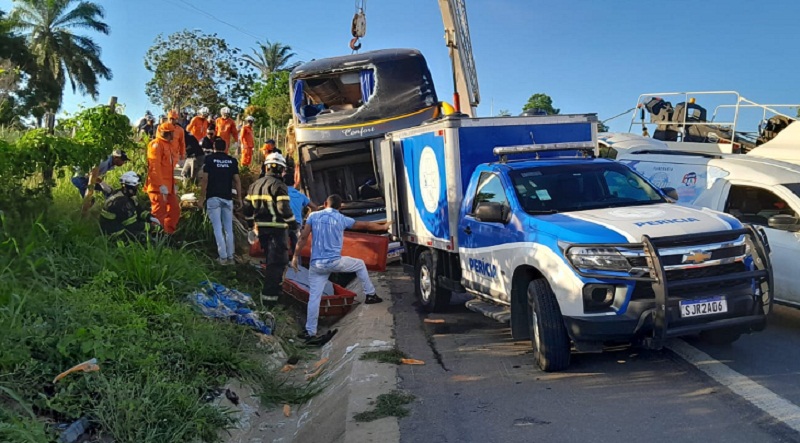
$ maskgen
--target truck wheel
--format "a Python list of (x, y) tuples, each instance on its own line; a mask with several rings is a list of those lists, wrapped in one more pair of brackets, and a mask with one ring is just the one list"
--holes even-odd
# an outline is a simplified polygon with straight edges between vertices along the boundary
[(562, 370), (569, 366), (571, 354), (571, 346), (569, 337), (567, 333), (557, 300), (548, 283), (543, 277), (532, 281), (529, 285), (527, 291), (530, 316), (531, 338), (534, 355), (537, 364), (543, 371), (550, 372)]
[(709, 343), (715, 345), (727, 345), (731, 344), (740, 338), (742, 332), (738, 329), (722, 328), (724, 329), (717, 329), (700, 332), (700, 338)]
[(450, 291), (440, 287), (437, 282), (438, 272), (433, 262), (433, 257), (431, 251), (427, 250), (421, 253), (417, 261), (415, 268), (415, 291), (424, 308), (430, 312), (440, 312), (446, 309), (449, 304), (451, 296)]

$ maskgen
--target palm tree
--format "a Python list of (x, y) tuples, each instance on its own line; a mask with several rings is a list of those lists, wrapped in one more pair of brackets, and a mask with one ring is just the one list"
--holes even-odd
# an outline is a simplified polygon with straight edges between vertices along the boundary
[(61, 106), (64, 88), (68, 77), (73, 92), (79, 91), (96, 99), (98, 95), (99, 78), (109, 80), (113, 77), (111, 71), (100, 59), (101, 49), (92, 38), (78, 34), (74, 31), (85, 29), (107, 35), (110, 30), (108, 25), (102, 21), (105, 15), (103, 9), (98, 4), (82, 0), (15, 0), (16, 6), (9, 17), (15, 29), (20, 31), (26, 38), (33, 61), (34, 67), (30, 81), (31, 95), (37, 97), (38, 105), (48, 111), (57, 111)]
[(290, 47), (279, 42), (271, 43), (268, 39), (266, 44), (258, 42), (259, 50), (252, 49), (253, 55), (245, 55), (241, 58), (261, 72), (262, 78), (267, 79), (271, 73), (282, 71), (290, 71), (301, 64), (301, 62), (290, 62), (290, 59), (296, 56)]

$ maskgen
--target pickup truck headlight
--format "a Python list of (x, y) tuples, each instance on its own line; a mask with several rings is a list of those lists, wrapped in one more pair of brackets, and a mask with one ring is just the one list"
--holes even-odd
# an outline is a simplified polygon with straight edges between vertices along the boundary
[(567, 256), (573, 266), (579, 269), (592, 270), (615, 271), (621, 271), (626, 272), (630, 270), (631, 266), (627, 259), (616, 248), (608, 247), (572, 247), (567, 250)]

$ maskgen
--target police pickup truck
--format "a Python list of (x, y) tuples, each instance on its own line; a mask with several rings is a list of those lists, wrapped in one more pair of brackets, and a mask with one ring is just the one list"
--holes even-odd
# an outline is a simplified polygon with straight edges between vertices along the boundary
[(626, 165), (592, 156), (597, 144), (596, 117), (592, 114), (528, 117), (472, 118), (449, 117), (415, 128), (388, 133), (381, 143), (380, 161), (389, 218), (395, 222), (392, 231), (404, 244), (403, 264), (415, 277), (415, 290), (423, 305), (433, 312), (447, 307), (453, 291), (465, 292), (509, 309), (513, 339), (531, 339), (536, 362), (546, 372), (568, 367), (573, 347), (578, 352), (601, 352), (604, 342), (637, 342), (659, 349), (667, 338), (698, 333), (715, 342), (732, 342), (741, 334), (762, 329), (772, 302), (770, 261), (761, 233), (726, 214), (674, 205), (666, 195), (674, 190), (657, 189)]

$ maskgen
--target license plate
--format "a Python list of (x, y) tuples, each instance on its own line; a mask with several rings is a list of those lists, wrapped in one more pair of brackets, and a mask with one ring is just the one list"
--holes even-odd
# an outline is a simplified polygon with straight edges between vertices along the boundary
[(724, 297), (716, 297), (700, 300), (688, 300), (680, 301), (680, 312), (682, 318), (718, 314), (727, 312), (727, 303)]

